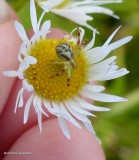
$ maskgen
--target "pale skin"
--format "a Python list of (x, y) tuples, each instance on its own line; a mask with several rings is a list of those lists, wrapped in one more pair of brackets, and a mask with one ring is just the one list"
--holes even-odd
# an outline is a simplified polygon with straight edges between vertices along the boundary
[[(25, 126), (23, 123), (23, 108), (19, 109), (15, 115), (14, 113), (14, 109), (16, 97), (21, 85), (21, 81), (14, 78), (10, 78), (3, 76), (2, 71), (9, 70), (16, 70), (18, 66), (17, 56), (21, 41), (13, 25), (14, 20), (17, 19), (15, 13), (11, 10), (10, 15), (5, 21), (0, 24), (0, 86), (0, 154), (0, 159), (7, 160), (24, 160), (22, 159), (37, 160), (39, 159), (44, 160), (44, 159), (49, 160), (105, 160), (104, 152), (103, 152), (102, 148), (96, 139), (83, 127), (81, 130), (77, 128), (70, 124), (68, 126), (70, 130), (71, 136), (71, 140), (67, 140), (61, 131), (56, 118), (50, 115), (50, 118), (44, 119), (43, 124), (43, 131), (40, 135), (37, 122), (37, 118), (33, 108), (30, 110), (29, 121)], [(53, 29), (51, 34), (49, 34), (49, 38), (55, 37), (59, 38), (63, 36), (63, 32), (56, 29)], [(30, 152), (33, 154), (27, 155), (4, 155), (3, 153), (8, 151), (15, 152)], [(26, 101), (29, 95), (28, 96), (25, 92), (24, 96)], [(29, 30), (28, 35), (30, 37), (32, 33)]]

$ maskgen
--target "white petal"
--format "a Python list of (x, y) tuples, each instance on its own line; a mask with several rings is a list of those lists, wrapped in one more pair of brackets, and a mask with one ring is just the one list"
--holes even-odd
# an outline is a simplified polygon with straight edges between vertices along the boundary
[(48, 33), (51, 26), (51, 21), (49, 19), (47, 22), (46, 20), (43, 24), (41, 29), (42, 31), (43, 36), (46, 36), (47, 32)]
[(87, 50), (86, 56), (90, 64), (92, 64), (97, 63), (103, 59), (113, 50), (121, 46), (130, 41), (132, 37), (130, 36), (128, 37), (127, 37), (123, 39), (113, 43), (107, 46), (104, 46), (104, 45), (101, 47), (96, 47), (88, 51)]
[(37, 59), (35, 57), (27, 55), (24, 59), (24, 61), (28, 64), (36, 64), (37, 63)]
[[(15, 114), (18, 106), (19, 108), (19, 104), (20, 102), (20, 107), (22, 107), (23, 105), (23, 99), (22, 95), (23, 95), (24, 90), (25, 89), (21, 88), (18, 93), (16, 100), (16, 103), (14, 111)], [(22, 100), (20, 100), (21, 98)], [(21, 106), (21, 105), (22, 105), (22, 106)]]
[(43, 101), (44, 105), (48, 111), (52, 114), (56, 116), (58, 116), (59, 110), (55, 109), (57, 108), (52, 108), (51, 102), (44, 100)]
[(30, 0), (30, 16), (32, 25), (34, 32), (36, 32), (37, 26), (37, 17), (35, 4), (34, 0)]
[(81, 129), (81, 127), (79, 123), (73, 118), (66, 108), (66, 106), (62, 103), (60, 101), (59, 105), (60, 103), (60, 107), (62, 111), (64, 114), (69, 115), (67, 116), (71, 118), (68, 120), (68, 121), (78, 128)]
[(120, 25), (111, 35), (104, 44), (103, 46), (107, 46), (111, 41), (115, 35), (121, 27)]
[(23, 91), (24, 91), (23, 89), (21, 93), (20, 93), (18, 106), (20, 109), (23, 105)]
[(118, 102), (127, 101), (127, 100), (121, 97), (107, 94), (103, 93), (98, 93), (92, 92), (85, 90), (83, 90), (82, 93), (83, 95), (93, 100), (105, 102)]
[(70, 117), (66, 114), (65, 113), (64, 111), (63, 113), (60, 107), (59, 103), (53, 102), (52, 101), (52, 105), (57, 112), (58, 113), (56, 113), (58, 117), (62, 117), (69, 121), (70, 119)]
[(49, 117), (42, 108), (42, 101), (40, 97), (38, 97), (37, 102), (37, 106), (41, 113), (42, 113), (47, 117)]
[(106, 89), (105, 88), (105, 87), (97, 85), (90, 85), (88, 84), (86, 85), (82, 88), (86, 88), (84, 89), (89, 90), (95, 92), (100, 92)]
[(101, 66), (96, 65), (92, 66), (91, 70), (89, 67), (88, 74), (88, 79), (89, 81), (94, 80), (98, 80), (102, 78), (109, 70), (110, 69), (110, 65)]
[(26, 55), (24, 53), (26, 52), (27, 48), (27, 44), (23, 42), (20, 47), (20, 51), (21, 53), (19, 54), (23, 53), (21, 54)]
[(63, 117), (58, 117), (58, 121), (61, 128), (65, 136), (69, 139), (70, 139), (70, 133), (65, 121)]
[[(105, 78), (105, 75), (109, 73), (110, 71), (111, 73), (111, 69), (115, 63), (116, 62), (112, 62), (117, 58), (114, 56), (112, 57), (111, 57), (107, 59), (96, 64), (90, 66), (88, 72), (88, 77), (89, 81), (94, 80), (101, 80), (104, 76)], [(102, 58), (101, 55), (100, 57)]]
[(102, 13), (113, 17), (118, 19), (119, 17), (115, 15), (114, 14), (112, 10), (102, 7), (98, 6), (80, 6), (75, 8), (84, 12), (85, 13), (89, 13), (87, 14), (92, 13)]
[(93, 1), (91, 0), (85, 0), (83, 1), (75, 1), (72, 5), (71, 3), (71, 7), (84, 6), (93, 4)]
[(66, 102), (70, 104), (70, 108), (76, 112), (80, 114), (87, 115), (88, 116), (92, 116), (97, 117), (95, 115), (82, 108), (81, 107), (79, 103), (77, 103), (78, 102), (73, 100)]
[(129, 37), (126, 37), (115, 42), (109, 45), (108, 44), (108, 49), (110, 53), (111, 51), (116, 49), (122, 46), (130, 41), (133, 37), (131, 36), (127, 36)]
[[(103, 66), (108, 65), (115, 61), (116, 60), (116, 56), (112, 56), (112, 57), (106, 59), (96, 64), (94, 65), (96, 66), (101, 66), (99, 67)], [(90, 65), (94, 63), (92, 63), (91, 61)], [(94, 67), (94, 66), (93, 64), (92, 68)]]
[(40, 130), (41, 133), (42, 131), (42, 112), (40, 110), (39, 105), (41, 105), (37, 103), (40, 103), (38, 101), (40, 100), (40, 96), (39, 98), (36, 94), (33, 100), (33, 104), (38, 117), (38, 123)]
[(40, 130), (41, 133), (42, 131), (42, 115), (41, 111), (38, 111), (38, 123)]
[[(64, 17), (76, 23), (84, 26), (89, 27), (89, 25), (87, 25), (86, 21), (91, 20), (92, 20), (92, 17), (87, 15), (80, 11), (75, 9), (64, 9), (58, 10), (54, 9), (52, 12), (59, 15)], [(92, 29), (91, 25), (90, 28), (91, 29)]]
[(117, 65), (113, 64), (111, 64), (111, 66), (107, 74), (111, 74), (111, 73), (116, 71), (119, 67)]
[(29, 66), (30, 66), (27, 62), (23, 61), (19, 64), (19, 69), (17, 69), (21, 72), (24, 72), (25, 70), (29, 68)]
[(30, 40), (31, 44), (33, 44), (37, 41), (39, 40), (42, 35), (42, 31), (37, 31), (39, 32), (36, 32)]
[(83, 122), (85, 126), (91, 134), (95, 135), (96, 134), (92, 125), (92, 124), (85, 122)]
[(98, 0), (100, 1), (96, 0), (85, 0), (83, 1), (75, 1), (72, 5), (72, 7), (79, 6), (83, 6), (81, 5), (85, 6), (83, 5), (87, 6), (86, 5), (92, 6), (90, 5), (99, 5), (113, 3), (120, 3), (123, 1), (121, 0)]
[(39, 108), (38, 110), (37, 103), (38, 97), (39, 96), (35, 95), (33, 101), (33, 105), (35, 109), (35, 111), (38, 115), (39, 112)]
[[(80, 30), (79, 33), (80, 31), (80, 35), (79, 39), (80, 37), (80, 42), (82, 42), (85, 32), (84, 29), (80, 27), (76, 27), (71, 33), (72, 35), (76, 30), (78, 33), (78, 29)], [(76, 42), (77, 44), (77, 41)]]
[(25, 106), (24, 115), (24, 124), (27, 123), (28, 118), (31, 104), (33, 100), (34, 96), (34, 94), (32, 94), (28, 100)]
[(75, 100), (79, 103), (80, 103), (81, 107), (88, 110), (97, 111), (109, 111), (110, 109), (105, 107), (101, 107), (95, 106), (87, 102), (81, 98), (79, 97), (74, 97)]
[(44, 16), (47, 11), (48, 13), (48, 10), (46, 8), (41, 15), (39, 20), (37, 26), (36, 32), (40, 31), (39, 30), (42, 19)]
[(34, 89), (32, 85), (28, 83), (26, 79), (24, 79), (23, 82), (23, 88), (31, 92), (31, 91), (35, 90)]
[(27, 50), (27, 46), (26, 43), (22, 43), (20, 47), (20, 52), (19, 50), (18, 58), (19, 62), (22, 62), (23, 60), (23, 56), (25, 56)]
[(44, 9), (45, 7), (49, 9), (50, 9), (50, 11), (54, 13), (64, 17), (71, 20), (80, 25), (86, 26), (87, 27), (92, 30), (94, 30), (94, 28), (85, 22), (89, 21), (87, 20), (92, 20), (92, 17), (85, 14), (88, 13), (103, 13), (112, 16), (116, 18), (118, 18), (119, 17), (115, 15), (112, 13), (114, 12), (109, 9), (103, 7), (95, 6), (98, 5), (110, 3), (115, 3), (120, 2), (122, 1), (105, 1), (107, 2), (99, 1), (100, 2), (92, 1), (81, 1), (77, 2), (74, 0), (75, 1), (70, 1), (68, 5), (64, 5), (59, 8), (57, 6), (65, 2), (63, 1), (65, 0), (56, 0), (58, 1), (53, 0), (49, 0), (47, 1), (39, 2), (39, 5)]
[(66, 106), (71, 114), (73, 114), (75, 117), (81, 121), (86, 121), (84, 122), (92, 123), (90, 121), (87, 117), (87, 116), (84, 115), (77, 112), (71, 108), (70, 103), (66, 102), (66, 104), (65, 102)]
[(18, 32), (18, 34), (22, 40), (24, 42), (28, 42), (29, 40), (26, 34), (24, 27), (21, 25), (23, 24), (21, 24), (17, 21), (15, 21), (14, 24), (15, 27), (17, 32)]
[(116, 59), (117, 57), (116, 56), (112, 56), (112, 57), (106, 59), (94, 65), (97, 66), (103, 66), (112, 64)]
[(106, 75), (99, 80), (110, 80), (118, 78), (124, 75), (129, 73), (129, 70), (128, 72), (126, 68), (121, 68), (123, 69), (118, 70), (107, 75)]
[(92, 48), (94, 44), (95, 40), (96, 30), (94, 30), (93, 33), (93, 37), (91, 41), (90, 40), (89, 44), (84, 47), (84, 51), (86, 51)]
[(39, 5), (44, 9), (46, 8), (51, 9), (54, 7), (58, 6), (59, 5), (65, 1), (63, 0), (49, 0), (47, 1), (38, 1)]
[(2, 73), (6, 76), (11, 77), (19, 77), (20, 79), (24, 79), (23, 73), (21, 73), (17, 71), (5, 71)]
[(93, 64), (98, 62), (105, 58), (109, 53), (110, 52), (107, 53), (106, 51), (107, 47), (96, 47), (86, 52), (86, 54), (85, 54), (89, 62), (89, 64)]
[(59, 114), (60, 110), (59, 106), (57, 102), (53, 102), (52, 100), (51, 104), (53, 108), (56, 112), (58, 114)]
[[(92, 74), (96, 73), (100, 73), (104, 74), (110, 67), (110, 65), (109, 64), (103, 65), (101, 65), (101, 61), (100, 63), (94, 64), (94, 65), (89, 67), (89, 71), (93, 73)], [(98, 75), (93, 75), (96, 76)]]

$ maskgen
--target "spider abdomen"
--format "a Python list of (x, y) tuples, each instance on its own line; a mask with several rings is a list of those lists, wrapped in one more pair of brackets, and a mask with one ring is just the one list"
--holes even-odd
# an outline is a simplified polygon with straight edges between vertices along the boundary
[(70, 46), (71, 45), (69, 45), (65, 43), (60, 43), (62, 44), (57, 45), (55, 51), (56, 49), (56, 53), (59, 58), (65, 61), (69, 61), (73, 67), (74, 68), (76, 68), (76, 63), (74, 59), (72, 50)]

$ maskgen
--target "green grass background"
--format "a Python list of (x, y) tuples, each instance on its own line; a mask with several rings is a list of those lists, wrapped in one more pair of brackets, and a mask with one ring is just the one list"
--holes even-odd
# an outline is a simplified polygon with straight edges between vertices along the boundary
[[(116, 14), (120, 16), (120, 20), (117, 20), (111, 17), (101, 14), (93, 14), (94, 20), (90, 24), (99, 30), (100, 34), (96, 38), (95, 46), (102, 45), (113, 31), (120, 25), (122, 25), (122, 27), (112, 41), (115, 41), (126, 36), (131, 35), (134, 37), (132, 41), (120, 48), (112, 52), (110, 55), (117, 55), (117, 63), (120, 67), (126, 67), (131, 73), (127, 75), (118, 79), (101, 83), (106, 86), (106, 92), (109, 93), (122, 96), (128, 98), (129, 101), (124, 103), (112, 103), (108, 104), (104, 103), (96, 103), (102, 106), (106, 106), (111, 108), (111, 111), (106, 113), (96, 113), (98, 118), (92, 118), (92, 122), (97, 134), (100, 138), (102, 140), (102, 144), (106, 154), (107, 160), (139, 160), (139, 0), (124, 0), (124, 2), (119, 4), (114, 4), (104, 5), (104, 6), (112, 9)], [(6, 0), (16, 11), (26, 29), (29, 29), (31, 26), (30, 21), (29, 4), (29, 0)], [(64, 18), (48, 13), (43, 20), (50, 19), (52, 23), (52, 27), (60, 28), (66, 31), (71, 31), (77, 25), (69, 21)], [(92, 33), (86, 28), (86, 38), (90, 40)], [(42, 11), (39, 7), (37, 9), (39, 16)]]

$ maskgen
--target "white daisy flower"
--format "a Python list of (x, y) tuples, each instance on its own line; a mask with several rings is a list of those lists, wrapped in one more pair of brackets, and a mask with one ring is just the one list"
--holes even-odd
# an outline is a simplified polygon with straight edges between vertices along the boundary
[[(32, 26), (34, 31), (33, 37), (29, 40), (22, 25), (16, 21), (15, 23), (15, 27), (19, 35), (23, 41), (18, 57), (20, 63), (18, 71), (5, 71), (4, 75), (11, 77), (18, 77), (23, 81), (22, 86), (18, 93), (15, 108), (15, 114), (17, 109), (24, 106), (24, 123), (27, 123), (30, 109), (32, 103), (37, 115), (40, 131), (42, 131), (42, 114), (48, 117), (48, 112), (56, 116), (57, 116), (59, 124), (65, 136), (70, 140), (70, 133), (65, 121), (68, 121), (77, 127), (81, 128), (79, 121), (83, 123), (88, 130), (93, 134), (95, 134), (94, 130), (88, 116), (96, 116), (90, 112), (93, 111), (107, 111), (111, 110), (108, 108), (96, 106), (86, 101), (84, 97), (86, 97), (93, 100), (105, 102), (117, 102), (126, 101), (126, 99), (117, 96), (101, 93), (105, 89), (103, 86), (90, 84), (90, 82), (97, 81), (101, 81), (113, 79), (120, 77), (128, 73), (128, 72), (125, 68), (119, 69), (115, 62), (116, 58), (115, 56), (106, 59), (110, 52), (129, 42), (133, 38), (130, 36), (126, 37), (110, 44), (112, 39), (119, 29), (115, 30), (105, 43), (99, 47), (93, 47), (95, 40), (95, 30), (93, 33), (92, 40), (87, 44), (83, 40), (84, 34), (84, 30), (80, 27), (73, 30), (73, 31), (78, 33), (77, 39), (71, 35), (67, 35), (61, 39), (47, 39), (46, 36), (49, 31), (50, 25), (50, 21), (45, 21), (41, 28), (40, 26), (41, 20), (45, 12), (42, 15), (39, 21), (37, 22), (36, 10), (35, 7), (34, 0), (31, 0), (30, 6)], [(25, 105), (23, 95), (25, 91), (30, 92), (30, 97)]]
[(123, 1), (121, 0), (77, 0), (79, 1), (73, 0), (37, 0), (36, 1), (40, 7), (44, 9), (45, 8), (49, 9), (52, 13), (59, 15), (68, 19), (78, 24), (86, 27), (92, 30), (95, 29), (86, 22), (89, 21), (93, 20), (92, 16), (87, 14), (98, 13), (102, 13), (113, 17), (118, 19), (120, 18), (116, 15), (115, 15), (113, 11), (107, 8), (103, 7), (100, 6), (104, 4), (115, 3), (119, 3)]

